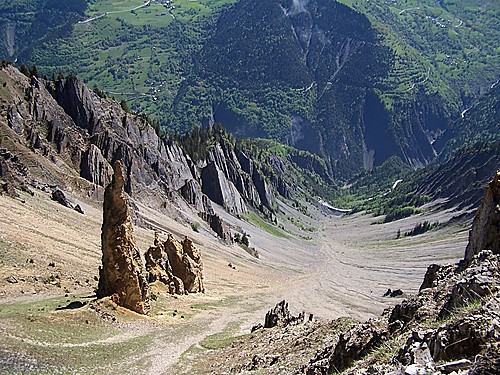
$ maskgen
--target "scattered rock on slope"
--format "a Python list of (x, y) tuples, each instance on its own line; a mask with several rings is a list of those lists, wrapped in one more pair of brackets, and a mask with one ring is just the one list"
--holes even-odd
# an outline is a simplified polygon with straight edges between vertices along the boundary
[(98, 298), (110, 296), (113, 301), (119, 305), (142, 314), (148, 314), (150, 310), (149, 286), (145, 274), (145, 269), (135, 242), (132, 225), (129, 213), (129, 200), (124, 191), (124, 182), (121, 162), (117, 161), (114, 165), (114, 172), (111, 183), (107, 187), (105, 191), (103, 213), (102, 238), (102, 266), (99, 270), (100, 275), (97, 293)]
[(69, 201), (69, 200), (66, 196), (63, 191), (57, 188), (56, 189), (52, 191), (51, 199), (66, 207), (74, 210), (78, 212), (79, 213), (84, 214), (83, 210), (79, 204), (76, 204), (76, 205)]
[[(436, 374), (447, 373), (447, 369), (459, 363), (463, 370), (469, 370), (469, 374), (497, 373), (500, 368), (498, 361), (493, 360), (488, 363), (481, 358), (497, 358), (500, 347), (500, 253), (500, 173), (498, 173), (489, 185), (474, 221), (465, 255), (465, 260), (457, 265), (430, 265), (419, 292), (388, 311), (379, 319), (356, 325), (345, 334), (341, 334), (337, 343), (318, 352), (302, 369), (306, 374), (325, 374), (348, 369), (357, 361), (362, 360), (369, 351), (377, 350), (383, 342), (389, 339), (401, 340), (406, 338), (406, 342), (399, 350), (398, 354), (390, 362), (375, 365), (367, 359), (345, 373), (350, 374), (381, 374), (392, 373), (421, 374), (432, 373)], [(435, 361), (449, 361), (449, 366), (435, 368)], [(475, 306), (476, 301), (482, 302)]]

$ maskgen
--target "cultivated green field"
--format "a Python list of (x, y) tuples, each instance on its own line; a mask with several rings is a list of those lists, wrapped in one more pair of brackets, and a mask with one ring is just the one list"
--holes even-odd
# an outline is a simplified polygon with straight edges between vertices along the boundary
[(64, 37), (45, 41), (42, 45), (35, 47), (28, 64), (36, 64), (40, 72), (48, 76), (62, 74), (76, 74), (85, 80), (91, 87), (97, 86), (109, 96), (129, 100), (134, 111), (155, 114), (164, 112), (169, 106), (190, 69), (193, 57), (209, 33), (210, 26), (214, 23), (215, 17), (211, 17), (223, 6), (234, 2), (234, 0), (201, 0), (197, 1), (183, 0), (154, 0), (147, 2), (140, 0), (95, 0), (90, 2), (85, 18), (74, 25), (72, 32)]

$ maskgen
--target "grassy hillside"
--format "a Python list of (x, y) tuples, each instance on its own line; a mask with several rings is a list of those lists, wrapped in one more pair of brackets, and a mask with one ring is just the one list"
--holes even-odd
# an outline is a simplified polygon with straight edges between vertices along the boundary
[(392, 98), (414, 92), (419, 85), (431, 92), (440, 92), (452, 107), (461, 106), (463, 101), (466, 106), (476, 97), (486, 91), (500, 76), (500, 34), (497, 29), (500, 19), (500, 2), (493, 0), (430, 1), (395, 0), (390, 2), (379, 2), (355, 0), (338, 0), (367, 15), (376, 26), (385, 36), (386, 43), (396, 52), (397, 62), (387, 82), (391, 89), (386, 94), (386, 100), (390, 103)]

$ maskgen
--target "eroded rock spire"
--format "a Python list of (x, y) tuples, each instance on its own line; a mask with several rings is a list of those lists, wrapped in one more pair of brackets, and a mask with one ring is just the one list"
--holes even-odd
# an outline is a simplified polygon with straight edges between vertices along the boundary
[(162, 243), (155, 234), (155, 246), (150, 248), (145, 255), (146, 259), (146, 266), (149, 276), (149, 282), (160, 281), (169, 287), (169, 293), (173, 294), (196, 293), (204, 293), (205, 289), (203, 279), (203, 266), (199, 249), (196, 248), (191, 240), (186, 237), (182, 242), (177, 241), (170, 233), (166, 242)]
[(97, 293), (97, 297), (101, 298), (110, 296), (113, 301), (121, 306), (142, 314), (148, 314), (150, 310), (149, 287), (144, 266), (134, 239), (132, 223), (130, 218), (128, 198), (124, 190), (124, 181), (121, 161), (116, 161), (113, 168), (114, 172), (111, 183), (106, 188), (104, 197), (103, 220), (101, 239), (102, 243), (102, 266), (99, 271), (100, 276)]

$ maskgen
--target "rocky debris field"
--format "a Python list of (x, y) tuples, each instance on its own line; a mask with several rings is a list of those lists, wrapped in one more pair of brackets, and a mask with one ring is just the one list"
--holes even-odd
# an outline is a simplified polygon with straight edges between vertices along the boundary
[[(421, 291), (384, 312), (381, 318), (372, 319), (364, 323), (358, 323), (344, 317), (330, 322), (289, 319), (289, 311), (279, 313), (281, 323), (266, 329), (261, 326), (250, 334), (236, 339), (223, 348), (204, 355), (203, 362), (209, 364), (210, 374), (237, 374), (244, 373), (275, 374), (328, 374), (340, 372), (348, 374), (447, 374), (457, 371), (462, 374), (493, 374), (500, 369), (500, 292), (498, 287), (500, 279), (500, 257), (485, 249), (467, 264), (463, 263), (454, 266), (430, 267)], [(276, 308), (272, 308), (266, 317), (275, 316)]]

